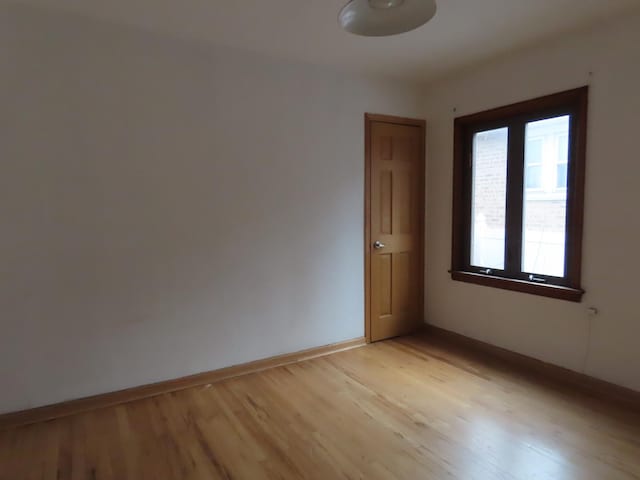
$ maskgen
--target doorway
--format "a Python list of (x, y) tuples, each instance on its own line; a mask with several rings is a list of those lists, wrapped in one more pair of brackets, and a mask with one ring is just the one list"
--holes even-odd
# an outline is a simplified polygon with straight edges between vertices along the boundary
[(365, 334), (368, 342), (374, 342), (410, 333), (420, 328), (424, 314), (424, 252), (425, 196), (425, 121), (374, 114), (365, 114)]

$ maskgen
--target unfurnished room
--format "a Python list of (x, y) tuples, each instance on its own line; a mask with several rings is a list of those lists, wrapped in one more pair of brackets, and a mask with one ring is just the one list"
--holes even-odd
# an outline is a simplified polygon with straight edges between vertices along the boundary
[(640, 315), (637, 303), (640, 266), (640, 153), (640, 1), (627, 0), (0, 0), (0, 480), (297, 480), (640, 480)]

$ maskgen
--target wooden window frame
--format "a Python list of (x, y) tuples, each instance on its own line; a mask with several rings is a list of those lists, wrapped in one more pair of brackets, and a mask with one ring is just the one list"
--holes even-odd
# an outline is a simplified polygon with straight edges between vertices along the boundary
[[(451, 275), (453, 280), (576, 302), (580, 302), (584, 293), (581, 283), (582, 241), (584, 207), (585, 162), (587, 135), (588, 86), (454, 119), (454, 130), (453, 227), (452, 238), (452, 262)], [(521, 271), (522, 241), (525, 125), (529, 122), (571, 114), (569, 138), (566, 239), (565, 248), (565, 278), (535, 275), (536, 281), (529, 280), (528, 275)], [(505, 271), (488, 274), (470, 264), (471, 219), (472, 146), (473, 136), (477, 132), (509, 126), (509, 138), (507, 168), (507, 201), (505, 243)]]

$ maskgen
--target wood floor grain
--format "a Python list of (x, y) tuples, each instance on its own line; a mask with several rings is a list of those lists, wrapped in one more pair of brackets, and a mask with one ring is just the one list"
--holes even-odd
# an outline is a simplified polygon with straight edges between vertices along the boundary
[(599, 480), (640, 479), (640, 414), (585, 396), (565, 386), (531, 378), (498, 363), (419, 337), (406, 337), (204, 386), (42, 423), (0, 432), (0, 480), (168, 479), (474, 479)]

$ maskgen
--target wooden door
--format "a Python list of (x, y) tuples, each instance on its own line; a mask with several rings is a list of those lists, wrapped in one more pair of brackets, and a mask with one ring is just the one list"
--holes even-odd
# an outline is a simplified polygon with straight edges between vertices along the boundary
[(367, 339), (373, 342), (409, 333), (416, 330), (423, 323), (424, 231), (424, 146), (425, 126), (423, 121), (375, 115), (366, 115), (366, 161), (367, 165), (366, 212), (366, 263)]

